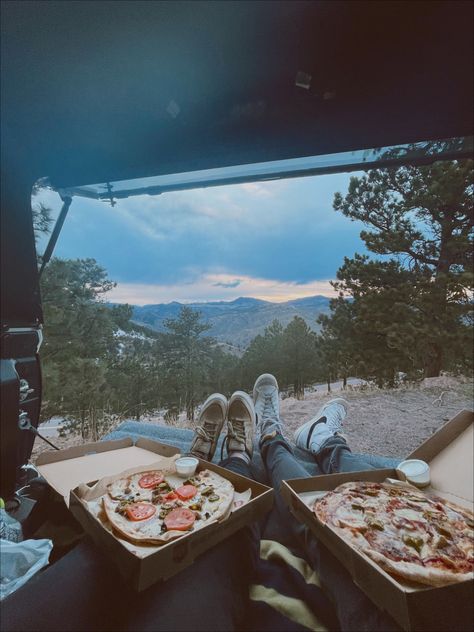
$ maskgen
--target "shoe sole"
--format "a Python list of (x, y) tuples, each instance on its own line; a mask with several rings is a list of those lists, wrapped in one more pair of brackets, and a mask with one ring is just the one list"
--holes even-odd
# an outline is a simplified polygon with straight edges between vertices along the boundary
[[(228, 404), (227, 415), (227, 419), (231, 420), (229, 413), (232, 405), (236, 401), (240, 401), (244, 402), (249, 413), (252, 431), (252, 447), (253, 445), (255, 432), (256, 422), (256, 416), (253, 399), (245, 392), (243, 391), (235, 391), (230, 398)], [(253, 446), (249, 455), (251, 458), (253, 450)]]
[[(314, 417), (312, 417), (309, 421), (304, 424), (295, 432), (294, 437), (295, 444), (298, 445), (298, 439), (301, 434), (306, 427), (311, 424), (318, 420), (322, 416), (322, 411), (329, 405), (334, 403), (338, 403), (342, 404), (347, 414), (347, 408), (348, 402), (342, 398), (336, 398), (329, 401), (322, 406)], [(301, 449), (307, 449), (306, 447)]]
[(258, 382), (264, 378), (271, 378), (272, 381), (274, 381), (275, 386), (279, 394), (279, 388), (278, 383), (274, 375), (270, 374), (263, 374), (259, 376), (255, 382), (252, 394), (254, 404), (257, 398), (257, 386)]

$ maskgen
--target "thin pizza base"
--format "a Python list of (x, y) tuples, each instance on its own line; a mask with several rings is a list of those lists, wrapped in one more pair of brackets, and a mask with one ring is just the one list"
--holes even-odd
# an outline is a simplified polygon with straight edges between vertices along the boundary
[[(403, 560), (397, 561), (393, 560), (371, 547), (363, 535), (357, 531), (358, 526), (350, 516), (348, 521), (339, 520), (340, 528), (331, 523), (333, 516), (331, 509), (331, 504), (326, 504), (323, 498), (315, 502), (314, 509), (315, 513), (320, 521), (359, 551), (375, 562), (384, 570), (400, 579), (435, 587), (466, 581), (474, 577), (474, 572), (454, 572), (447, 569), (426, 566)], [(472, 515), (466, 508), (440, 498), (432, 498), (432, 502), (439, 502), (460, 514), (468, 521), (472, 522)], [(345, 490), (353, 489), (355, 482), (351, 482), (340, 485), (335, 491), (342, 495)], [(400, 491), (400, 486), (383, 483), (384, 490)], [(424, 495), (417, 490), (410, 490), (411, 495)], [(341, 505), (336, 503), (336, 507)]]
[[(410, 562), (400, 561), (398, 562), (394, 561), (371, 548), (363, 536), (359, 534), (344, 530), (344, 533), (337, 531), (336, 532), (353, 546), (379, 565), (385, 571), (392, 575), (396, 575), (401, 581), (410, 581), (435, 587), (439, 587), (468, 580), (474, 577), (474, 573), (456, 573), (441, 569), (437, 569), (432, 567), (424, 567)], [(333, 528), (329, 524), (328, 528)]]
[(456, 573), (446, 570), (426, 567), (422, 567), (417, 564), (402, 561), (398, 562), (393, 561), (376, 551), (367, 547), (360, 549), (384, 569), (391, 574), (395, 574), (403, 580), (407, 580), (435, 587), (439, 587), (468, 580), (474, 577), (474, 573)]
[[(103, 496), (102, 503), (108, 520), (116, 533), (127, 540), (137, 544), (148, 545), (161, 545), (194, 532), (214, 522), (218, 522), (227, 516), (230, 511), (234, 496), (234, 488), (231, 482), (212, 471), (206, 470), (201, 473), (207, 485), (212, 485), (220, 498), (219, 503), (208, 520), (199, 519), (195, 521), (192, 530), (185, 531), (171, 530), (161, 533), (162, 520), (156, 520), (132, 522), (115, 511), (119, 501), (114, 500), (107, 495)], [(177, 473), (162, 471), (165, 477), (175, 477)], [(150, 530), (146, 528), (146, 522), (150, 525)], [(151, 526), (155, 525), (156, 529)]]

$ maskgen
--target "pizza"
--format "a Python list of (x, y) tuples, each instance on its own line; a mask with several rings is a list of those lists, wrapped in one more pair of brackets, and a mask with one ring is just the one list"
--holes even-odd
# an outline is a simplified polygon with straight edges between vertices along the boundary
[(233, 501), (234, 491), (232, 483), (218, 474), (209, 470), (202, 471), (184, 482), (174, 471), (153, 470), (135, 474), (116, 480), (107, 486), (107, 493), (101, 500), (108, 520), (116, 532), (121, 536), (132, 542), (140, 544), (162, 544), (187, 534), (226, 517)]
[(369, 482), (349, 482), (341, 485), (315, 502), (314, 511), (319, 520), (333, 530), (346, 541), (375, 561), (386, 571), (399, 578), (432, 586), (440, 586), (474, 577), (474, 529), (473, 514), (467, 510), (443, 499), (428, 496), (411, 486)]

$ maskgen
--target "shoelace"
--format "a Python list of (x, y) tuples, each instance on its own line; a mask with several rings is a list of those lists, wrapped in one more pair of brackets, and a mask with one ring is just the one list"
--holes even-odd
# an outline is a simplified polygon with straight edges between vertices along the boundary
[(212, 442), (212, 438), (209, 434), (207, 430), (202, 426), (196, 426), (195, 430), (195, 434), (198, 436), (202, 439), (206, 441)]
[(264, 394), (264, 406), (262, 416), (262, 420), (270, 418), (276, 419), (277, 415), (276, 410), (274, 406), (272, 394)]
[(342, 425), (345, 414), (344, 415), (345, 411), (343, 407), (337, 404), (337, 408), (333, 411), (331, 415), (326, 417), (327, 419), (327, 425), (332, 429), (341, 427)]
[(228, 431), (222, 443), (221, 448), (221, 460), (223, 460), (224, 446), (229, 453), (228, 446), (231, 439), (235, 439), (240, 442), (245, 446), (245, 433), (244, 426), (243, 422), (237, 422), (235, 425), (228, 419), (227, 424)]

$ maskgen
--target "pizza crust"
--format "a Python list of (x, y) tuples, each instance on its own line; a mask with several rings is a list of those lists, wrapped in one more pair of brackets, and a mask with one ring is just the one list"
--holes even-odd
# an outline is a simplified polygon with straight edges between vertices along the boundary
[[(358, 482), (344, 483), (314, 503), (313, 510), (320, 521), (354, 547), (374, 561), (387, 572), (405, 580), (432, 586), (441, 586), (473, 579), (474, 570), (465, 570), (472, 555), (472, 514), (465, 508), (440, 498), (430, 498), (417, 489), (385, 483)], [(442, 568), (431, 565), (427, 559), (441, 554), (453, 537), (454, 546), (464, 553), (464, 560), (458, 561), (458, 572), (446, 566)], [(441, 535), (445, 532), (441, 528), (447, 529), (448, 542)], [(438, 549), (439, 542), (444, 539), (443, 550)], [(417, 553), (412, 549), (414, 538)], [(458, 526), (461, 519), (466, 526)], [(454, 557), (453, 566), (457, 563)]]
[(413, 563), (402, 561), (397, 562), (390, 559), (369, 547), (360, 548), (361, 550), (384, 569), (391, 574), (395, 574), (402, 579), (438, 587), (471, 579), (474, 577), (474, 573), (456, 573), (448, 570), (431, 567), (424, 567)]

